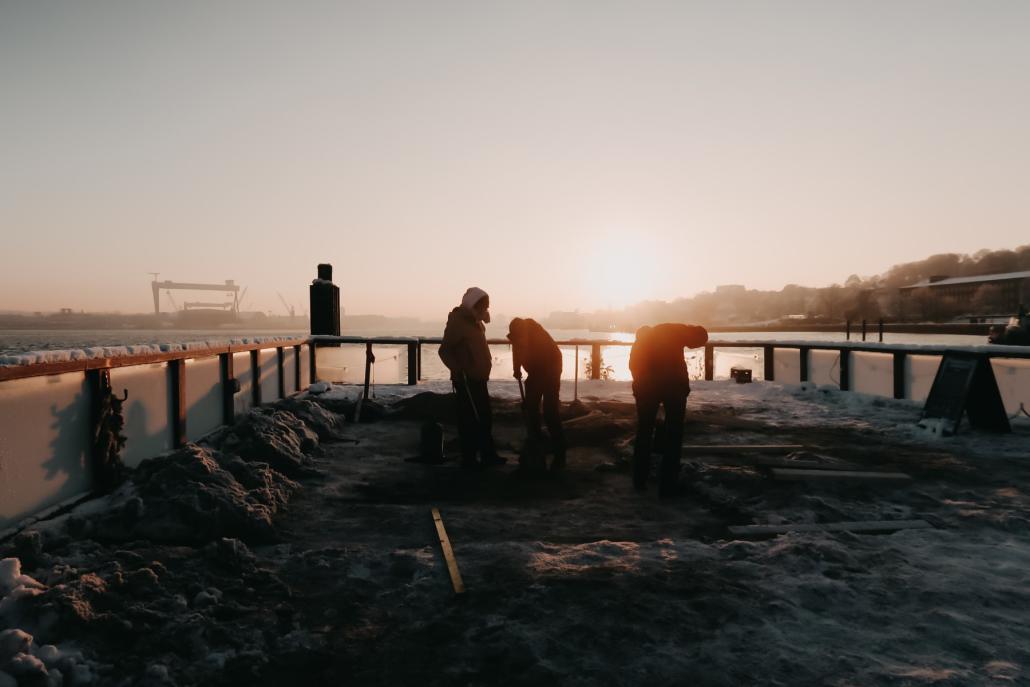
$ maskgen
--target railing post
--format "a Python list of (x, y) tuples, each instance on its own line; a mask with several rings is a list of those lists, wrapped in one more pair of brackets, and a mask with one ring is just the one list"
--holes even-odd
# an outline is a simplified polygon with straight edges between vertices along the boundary
[(418, 344), (415, 342), (409, 342), (407, 345), (407, 351), (408, 377), (407, 381), (408, 385), (416, 385), (418, 380), (417, 359), (417, 352)]
[(846, 320), (846, 340), (850, 341), (851, 325), (851, 324), (850, 320)]
[(223, 424), (232, 425), (235, 419), (234, 396), (238, 389), (238, 381), (234, 378), (233, 361), (233, 356), (232, 352), (228, 352), (219, 354), (221, 377), (222, 397), (223, 419)]
[(799, 348), (800, 376), (800, 382), (809, 382), (809, 347), (803, 346)]
[(883, 344), (884, 328), (884, 323), (882, 317), (878, 322), (879, 338), (879, 342)]
[(364, 371), (364, 376), (363, 399), (368, 400), (369, 396), (370, 376), (371, 366), (374, 362), (375, 359), (373, 354), (372, 343), (368, 342), (366, 345), (366, 355)]
[(99, 434), (102, 410), (102, 399), (105, 393), (110, 393), (109, 369), (90, 369), (85, 372), (87, 387), (89, 392), (90, 414), (89, 454), (90, 458), (90, 491), (99, 490), (101, 479), (98, 474), (99, 470), (97, 466), (105, 464), (107, 456), (100, 454), (97, 438)]
[(714, 378), (714, 345), (706, 344), (704, 348), (704, 379), (711, 382)]
[(422, 381), (422, 339), (420, 338), (417, 344), (417, 379)]
[(309, 379), (312, 384), (318, 381), (317, 374), (317, 352), (316, 354), (317, 345), (315, 341), (311, 341), (309, 345)]
[(601, 372), (600, 368), (601, 364), (601, 359), (600, 344), (594, 342), (591, 346), (591, 380), (599, 380), (601, 377)]
[(286, 397), (285, 388), (285, 355), (283, 347), (277, 347), (276, 351), (278, 372), (278, 394), (280, 399)]
[(765, 381), (775, 381), (774, 362), (774, 347), (768, 345), (764, 347), (764, 367), (763, 376)]
[(171, 389), (172, 442), (174, 448), (182, 448), (186, 443), (186, 406), (185, 391), (186, 383), (185, 360), (179, 359), (169, 361), (168, 366)]
[(840, 377), (839, 388), (843, 391), (849, 391), (851, 386), (850, 383), (850, 349), (842, 348), (839, 355), (840, 365)]
[(574, 400), (578, 400), (578, 376), (579, 360), (578, 356), (579, 346), (575, 345), (574, 354), (575, 358), (574, 365), (575, 369), (574, 374)]
[(261, 387), (261, 372), (260, 367), (259, 350), (251, 350), (250, 357), (252, 376), (252, 402), (255, 407), (260, 406), (262, 402)]
[(862, 341), (865, 342), (867, 335), (867, 322), (864, 318), (861, 323), (861, 329)]
[(902, 352), (894, 352), (893, 357), (893, 397), (896, 399), (905, 399), (905, 369), (906, 353)]
[(300, 391), (302, 381), (301, 369), (302, 362), (301, 357), (301, 346), (293, 346), (294, 351), (295, 365), (295, 391)]

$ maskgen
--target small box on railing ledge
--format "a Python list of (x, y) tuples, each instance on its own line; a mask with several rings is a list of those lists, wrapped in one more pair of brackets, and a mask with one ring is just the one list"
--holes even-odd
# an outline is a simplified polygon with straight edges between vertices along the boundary
[(752, 370), (748, 368), (744, 368), (732, 367), (729, 375), (738, 383), (752, 383)]

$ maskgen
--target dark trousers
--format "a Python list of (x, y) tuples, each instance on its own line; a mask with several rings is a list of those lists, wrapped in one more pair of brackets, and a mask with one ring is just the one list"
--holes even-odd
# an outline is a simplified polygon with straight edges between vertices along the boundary
[(531, 439), (537, 439), (541, 438), (540, 419), (540, 412), (541, 402), (543, 407), (543, 418), (551, 438), (555, 459), (559, 461), (564, 461), (566, 453), (566, 446), (563, 429), (559, 413), (560, 376), (541, 376), (532, 374), (527, 377), (525, 387), (525, 406), (527, 422)]
[(467, 380), (463, 378), (452, 380), (457, 402), (458, 429), (463, 463), (475, 463), (477, 450), (482, 458), (491, 458), (497, 454), (492, 435), (492, 415), (490, 399), (486, 380)]
[(649, 473), (655, 424), (659, 405), (664, 405), (665, 413), (665, 444), (662, 451), (663, 456), (659, 473), (659, 491), (670, 492), (675, 489), (679, 475), (682, 447), (683, 426), (687, 397), (687, 393), (682, 391), (670, 391), (672, 392), (636, 394), (638, 423), (633, 462), (634, 486), (640, 489), (645, 487)]

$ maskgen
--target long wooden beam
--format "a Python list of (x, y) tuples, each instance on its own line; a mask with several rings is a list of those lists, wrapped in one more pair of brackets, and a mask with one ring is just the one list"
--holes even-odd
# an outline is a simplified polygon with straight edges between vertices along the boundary
[(458, 595), (464, 594), (466, 590), (447, 534), (438, 508), (433, 507), (431, 511), (442, 551), (450, 577), (454, 593)]
[(834, 523), (812, 524), (760, 525), (732, 526), (728, 528), (731, 534), (738, 536), (770, 536), (792, 532), (839, 532), (843, 531), (858, 533), (884, 533), (906, 529), (926, 529), (934, 527), (925, 520), (897, 520), (890, 521), (840, 522)]

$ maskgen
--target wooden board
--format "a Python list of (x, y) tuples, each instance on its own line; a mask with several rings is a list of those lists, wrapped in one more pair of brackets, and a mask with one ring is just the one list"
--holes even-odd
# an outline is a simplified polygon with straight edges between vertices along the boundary
[(755, 452), (787, 452), (803, 450), (807, 447), (803, 445), (785, 444), (781, 445), (773, 444), (757, 444), (751, 445), (747, 444), (735, 445), (696, 445), (690, 444), (683, 446), (683, 451), (688, 453), (709, 454), (707, 455), (729, 454)]
[(431, 511), (443, 554), (451, 580), (454, 592), (457, 595), (465, 593), (465, 587), (447, 534), (439, 511), (435, 506)]
[(874, 472), (847, 470), (808, 469), (781, 468), (773, 467), (772, 471), (774, 479), (784, 481), (831, 480), (862, 480), (885, 481), (905, 481), (912, 480), (910, 476), (904, 473), (894, 472)]
[(768, 536), (792, 532), (838, 532), (843, 531), (861, 533), (891, 532), (906, 529), (932, 529), (932, 525), (924, 520), (897, 520), (890, 521), (840, 522), (836, 523), (732, 526), (728, 528), (731, 533), (738, 536)]
[(853, 463), (843, 462), (836, 463), (804, 460), (792, 460), (775, 457), (762, 456), (755, 459), (752, 464), (762, 467), (796, 469), (811, 469), (833, 471), (854, 471), (859, 470), (861, 466)]

